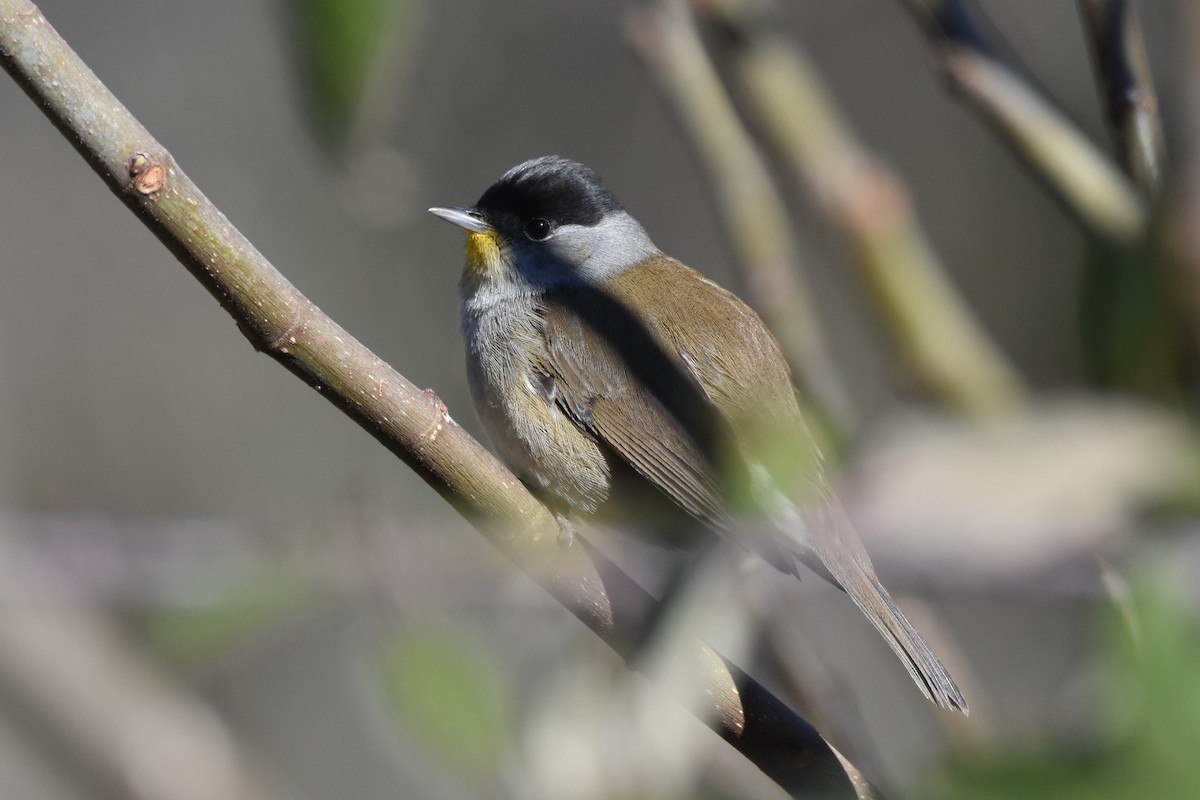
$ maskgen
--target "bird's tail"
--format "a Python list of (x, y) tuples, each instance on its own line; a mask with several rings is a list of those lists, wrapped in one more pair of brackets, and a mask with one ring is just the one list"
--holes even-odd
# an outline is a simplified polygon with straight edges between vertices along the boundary
[(968, 705), (960, 690), (943, 664), (898, 607), (878, 580), (870, 566), (852, 562), (845, 569), (831, 570), (837, 584), (845, 591), (864, 614), (899, 658), (917, 685), (928, 698), (940, 707), (958, 710), (965, 714), (969, 713)]
[(793, 520), (802, 527), (791, 531), (789, 539), (801, 546), (793, 552), (805, 565), (846, 592), (899, 658), (925, 696), (939, 706), (968, 713), (968, 704), (947, 670), (899, 608), (879, 581), (869, 558), (839, 501), (828, 490), (820, 490), (814, 504)]

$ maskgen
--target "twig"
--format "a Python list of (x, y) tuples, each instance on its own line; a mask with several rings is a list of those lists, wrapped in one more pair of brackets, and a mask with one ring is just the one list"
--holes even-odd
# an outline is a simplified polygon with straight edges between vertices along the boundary
[[(432, 392), (421, 392), (321, 312), (291, 285), (191, 182), (168, 153), (112, 95), (27, 0), (0, 0), (0, 63), (118, 195), (235, 319), (247, 340), (309, 384), (401, 458), (477, 527), (492, 544), (525, 570), (618, 652), (628, 657), (654, 607), (654, 600), (609, 562), (583, 546), (561, 548), (556, 521), (503, 466), (450, 418), (444, 405)], [(812, 727), (732, 665), (703, 648), (696, 661), (711, 665), (704, 674), (717, 714), (702, 714), (706, 722), (788, 791), (834, 797), (856, 797), (851, 780), (835, 753)]]
[(1032, 171), (1043, 180), (1084, 224), (1100, 235), (1120, 243), (1134, 242), (1142, 235), (1147, 221), (1146, 209), (1133, 185), (1077, 128), (1069, 119), (1028, 82), (1008, 67), (972, 21), (966, 5), (960, 0), (901, 0), (928, 36), (936, 59), (952, 89), (988, 121)]
[(966, 413), (983, 417), (1014, 406), (1023, 393), (1017, 373), (978, 324), (950, 282), (920, 228), (904, 186), (892, 172), (858, 143), (798, 48), (780, 38), (762, 16), (761, 3), (724, 0), (708, 0), (703, 4), (727, 33), (734, 69), (773, 146), (780, 152), (798, 182), (807, 189), (852, 249), (858, 268), (910, 371), (939, 399)]
[(1097, 79), (1124, 168), (1148, 199), (1156, 198), (1161, 192), (1166, 153), (1157, 93), (1154, 86), (1140, 24), (1134, 7), (1126, 0), (1079, 0), (1080, 11), (1085, 21)]
[(844, 436), (853, 429), (853, 409), (841, 376), (827, 348), (813, 294), (801, 273), (801, 259), (782, 198), (774, 185), (764, 159), (741, 120), (699, 38), (694, 19), (684, 0), (667, 0), (656, 5), (635, 9), (626, 28), (632, 48), (658, 79), (668, 100), (672, 103), (709, 176), (726, 229), (746, 273), (750, 296), (775, 332), (803, 387), (838, 424)]

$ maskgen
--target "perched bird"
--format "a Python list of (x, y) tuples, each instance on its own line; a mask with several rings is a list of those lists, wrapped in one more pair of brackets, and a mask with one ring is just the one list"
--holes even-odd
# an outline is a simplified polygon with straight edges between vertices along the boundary
[[(717, 534), (754, 551), (781, 570), (798, 576), (799, 561), (846, 592), (897, 654), (925, 695), (938, 705), (967, 712), (967, 704), (948, 672), (880, 584), (864, 547), (822, 475), (820, 455), (805, 426), (787, 365), (775, 340), (756, 313), (727, 290), (659, 250), (589, 167), (555, 155), (518, 164), (492, 185), (473, 207), (433, 208), (429, 211), (467, 231), (466, 264), (459, 289), (470, 389), (477, 412), (500, 454), (527, 484), (565, 520), (592, 515), (634, 496), (638, 512), (661, 521), (681, 510)], [(771, 525), (737, 524), (736, 515), (753, 510), (766, 514)]]

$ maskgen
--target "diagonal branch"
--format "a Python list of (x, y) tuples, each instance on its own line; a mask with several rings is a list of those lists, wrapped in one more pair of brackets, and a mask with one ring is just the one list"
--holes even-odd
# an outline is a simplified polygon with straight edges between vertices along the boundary
[(1133, 242), (1143, 233), (1148, 213), (1135, 187), (1052, 102), (1005, 63), (982, 30), (974, 24), (968, 3), (963, 0), (901, 0), (925, 33), (949, 86), (996, 130), (1037, 177), (1041, 178), (1085, 225), (1103, 237), (1121, 243)]
[(684, 0), (671, 1), (634, 8), (626, 25), (628, 42), (650, 72), (657, 78), (709, 176), (727, 234), (743, 266), (748, 292), (777, 337), (802, 387), (837, 424), (841, 437), (848, 437), (854, 426), (854, 411), (842, 377), (828, 347), (816, 297), (803, 272), (803, 265), (781, 193), (772, 181), (765, 157), (753, 141), (702, 42), (697, 26)]
[(928, 240), (901, 179), (859, 142), (800, 48), (779, 33), (773, 5), (759, 0), (692, 0), (705, 11), (705, 19), (723, 35), (725, 55), (769, 146), (779, 155), (796, 184), (804, 188), (849, 247), (864, 284), (909, 371), (935, 396), (959, 411), (980, 418), (1006, 412), (1021, 401), (1025, 392), (1018, 372), (979, 323), (953, 285)]
[[(108, 185), (235, 319), (248, 340), (328, 399), (403, 460), (472, 523), (495, 546), (514, 561), (628, 661), (656, 602), (615, 566), (587, 547), (560, 548), (556, 520), (486, 449), (460, 428), (434, 393), (418, 390), (318, 309), (281, 275), (200, 191), (165, 150), (118, 101), (57, 34), (34, 5), (26, 0), (0, 0), (0, 63)], [(703, 713), (704, 721), (793, 795), (818, 793), (823, 797), (869, 797), (871, 789), (811, 726), (727, 660), (699, 644), (695, 660), (716, 713)]]

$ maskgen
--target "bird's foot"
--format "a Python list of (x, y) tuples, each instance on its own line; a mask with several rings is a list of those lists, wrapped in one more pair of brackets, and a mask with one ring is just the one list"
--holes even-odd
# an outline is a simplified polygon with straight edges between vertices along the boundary
[(556, 514), (556, 518), (559, 525), (558, 544), (564, 549), (568, 548), (573, 544), (576, 532), (575, 524), (563, 514)]

